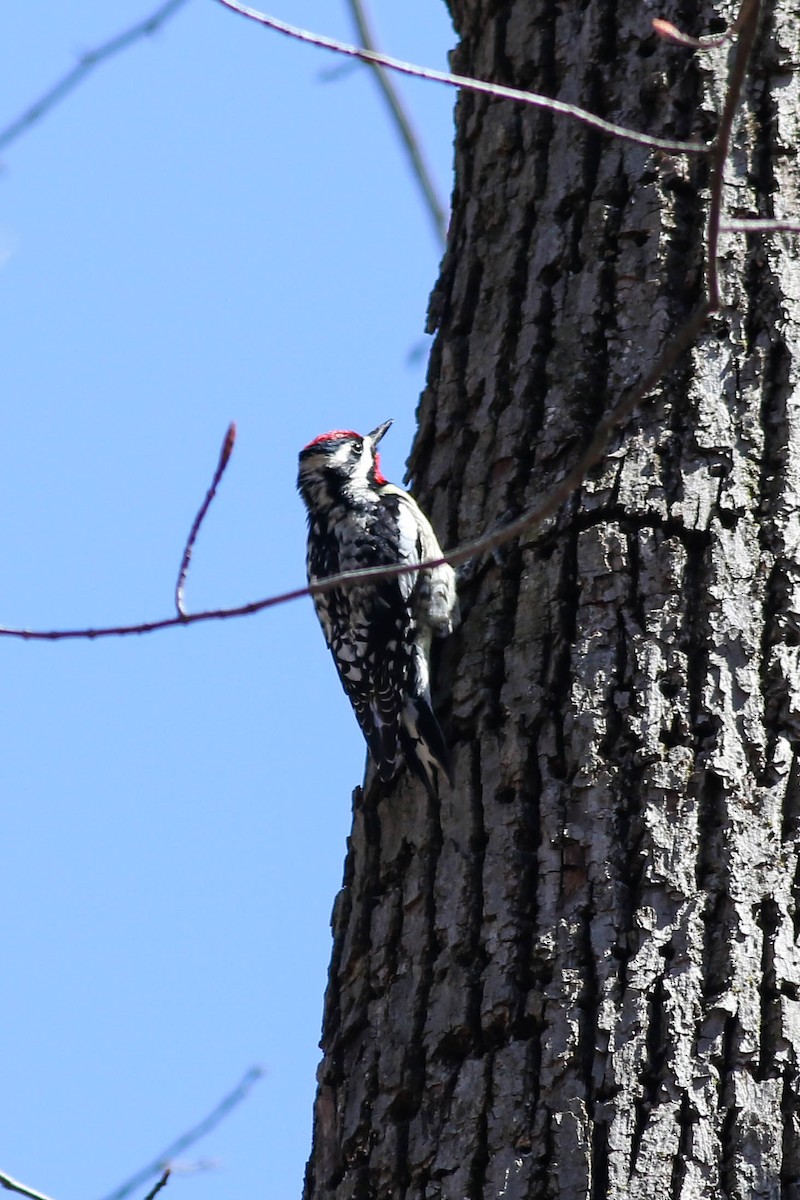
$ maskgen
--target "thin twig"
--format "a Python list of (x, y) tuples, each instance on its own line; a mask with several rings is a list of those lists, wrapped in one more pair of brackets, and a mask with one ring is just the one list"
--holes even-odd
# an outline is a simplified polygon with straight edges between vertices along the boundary
[(419, 66), (379, 53), (366, 50), (286, 23), (245, 5), (236, 0), (217, 0), (225, 7), (268, 28), (308, 44), (354, 58), (373, 66), (380, 66), (403, 74), (502, 99), (508, 99), (568, 116), (609, 135), (651, 148), (670, 152), (700, 155), (707, 153), (709, 148), (705, 143), (672, 141), (651, 136), (607, 121), (577, 106), (543, 96), (539, 94)]
[[(380, 63), (372, 62), (374, 73), (391, 113), (409, 157), (413, 174), (422, 192), (429, 215), (442, 245), (446, 243), (447, 227), (447, 213), (439, 198), (434, 182), (423, 155), (420, 142), (391, 77)], [(375, 54), (378, 49), (362, 0), (347, 0), (353, 16), (363, 48)]]
[(185, 546), (175, 587), (175, 604), (179, 617), (183, 618), (187, 616), (184, 606), (184, 587), (194, 545), (202, 523), (215, 496), (217, 488), (226, 468), (235, 444), (236, 432), (236, 424), (232, 421), (227, 430), (220, 452), (218, 463), (210, 486), (202, 504), (195, 517)]
[(717, 263), (725, 164), (727, 160), (732, 129), (760, 17), (761, 0), (742, 0), (737, 20), (739, 31), (725, 99), (717, 133), (713, 146), (711, 165), (710, 196), (706, 251), (707, 256), (706, 269), (707, 298), (711, 311), (716, 311), (720, 305), (718, 267)]
[(774, 232), (800, 232), (800, 221), (771, 218), (746, 218), (742, 219), (731, 219), (720, 221), (720, 232), (763, 232), (767, 233)]
[(163, 1173), (160, 1183), (146, 1200), (150, 1199), (166, 1182), (169, 1172), (164, 1165), (188, 1147), (195, 1143), (219, 1123), (229, 1112), (243, 1101), (252, 1087), (263, 1074), (261, 1068), (256, 1067), (248, 1070), (236, 1088), (217, 1105), (208, 1116), (174, 1141), (151, 1163), (106, 1197), (105, 1200), (121, 1200), (142, 1186), (154, 1175)]
[(43, 1193), (27, 1186), (21, 1183), (5, 1173), (0, 1172), (0, 1187), (12, 1191), (16, 1192), (32, 1200), (50, 1200), (50, 1197)]
[(684, 33), (671, 22), (660, 18), (652, 18), (652, 25), (655, 32), (665, 40), (684, 47), (704, 51), (720, 47), (733, 39), (738, 32), (740, 26), (741, 12), (733, 24), (720, 35), (695, 38)]
[(127, 48), (136, 41), (152, 34), (180, 9), (188, 0), (169, 0), (149, 16), (98, 47), (83, 54), (76, 65), (34, 103), (0, 132), (0, 150), (4, 149), (26, 129), (42, 117), (85, 79), (88, 74), (104, 61)]
[[(14, 638), (26, 641), (46, 641), (93, 640), (116, 636), (143, 635), (177, 627), (184, 627), (213, 620), (222, 620), (252, 615), (265, 609), (293, 601), (312, 594), (312, 590), (307, 586), (239, 606), (228, 608), (209, 610), (129, 625), (43, 631), (9, 627), (0, 627), (0, 637)], [(380, 568), (371, 568), (378, 576), (399, 572), (384, 571)]]
[(186, 1175), (209, 1171), (215, 1171), (219, 1169), (220, 1165), (220, 1161), (216, 1159), (199, 1159), (189, 1162), (182, 1162), (174, 1159), (170, 1164), (170, 1171), (173, 1176), (180, 1174)]
[(171, 1174), (171, 1168), (166, 1166), (161, 1177), (143, 1200), (153, 1200), (160, 1190), (164, 1188)]

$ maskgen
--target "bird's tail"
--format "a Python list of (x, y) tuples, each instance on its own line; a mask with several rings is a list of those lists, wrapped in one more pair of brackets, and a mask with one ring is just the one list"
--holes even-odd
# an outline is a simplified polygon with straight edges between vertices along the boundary
[(409, 768), (424, 784), (432, 799), (438, 798), (438, 772), (442, 771), (452, 787), (453, 781), (449, 753), (440, 727), (427, 697), (421, 695), (408, 697), (402, 715), (398, 735), (401, 752)]

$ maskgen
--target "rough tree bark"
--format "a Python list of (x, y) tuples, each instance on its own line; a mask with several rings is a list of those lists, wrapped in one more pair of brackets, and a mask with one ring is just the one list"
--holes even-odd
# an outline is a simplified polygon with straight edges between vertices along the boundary
[[(475, 568), (461, 585), (464, 624), (440, 656), (438, 707), (455, 750), (456, 786), (435, 805), (407, 778), (392, 790), (357, 792), (344, 885), (337, 902), (307, 1198), (633, 1198), (800, 1197), (800, 910), (798, 906), (800, 643), (800, 272), (795, 234), (734, 235), (720, 244), (725, 307), (553, 523)], [(447, 253), (430, 308), (437, 334), (410, 472), (445, 544), (454, 546), (533, 503), (565, 472), (600, 415), (637, 379), (701, 298), (708, 168), (603, 137), (564, 119), (465, 94), (458, 101), (454, 209)], [(726, 85), (730, 46), (699, 57), (655, 39), (649, 21), (660, 15), (694, 35), (721, 30), (738, 6), (628, 0), (451, 0), (458, 34), (454, 70), (568, 99), (616, 121), (669, 137), (712, 136)], [(725, 177), (728, 215), (800, 216), (798, 60), (800, 4), (766, 6)]]

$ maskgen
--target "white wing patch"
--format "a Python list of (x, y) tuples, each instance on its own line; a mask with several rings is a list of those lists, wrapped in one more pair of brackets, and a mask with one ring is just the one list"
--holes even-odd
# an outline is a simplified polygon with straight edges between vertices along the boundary
[[(417, 590), (415, 615), (424, 636), (426, 629), (437, 636), (447, 636), (459, 622), (455, 572), (449, 564), (442, 564), (432, 569), (399, 577), (403, 598), (407, 601), (413, 591)], [(442, 550), (430, 522), (403, 491), (390, 485), (386, 490), (396, 494), (399, 500), (400, 556), (403, 562), (414, 563), (438, 559), (442, 556)]]
[[(398, 557), (399, 562), (406, 564), (415, 564), (422, 561), (420, 554), (418, 522), (405, 494), (398, 489), (399, 502), (398, 507), (398, 530), (399, 534)], [(406, 603), (419, 583), (418, 573), (399, 575), (398, 582), (403, 599)]]

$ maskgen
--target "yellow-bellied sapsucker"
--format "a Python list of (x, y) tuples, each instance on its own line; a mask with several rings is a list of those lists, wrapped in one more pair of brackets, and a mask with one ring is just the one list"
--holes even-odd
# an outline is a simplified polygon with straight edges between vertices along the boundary
[[(451, 780), (448, 751), (430, 699), (430, 650), (432, 637), (449, 634), (458, 620), (455, 572), (445, 564), (415, 572), (330, 590), (314, 596), (315, 607), (344, 688), (350, 700), (382, 780), (392, 780), (404, 760), (435, 798), (440, 770)], [(365, 436), (337, 429), (311, 441), (299, 455), (298, 489), (308, 510), (307, 572), (310, 583), (349, 570), (417, 563), (442, 557), (442, 552), (429, 521), (409, 493), (387, 482), (381, 472), (376, 447), (392, 423), (387, 421)]]

